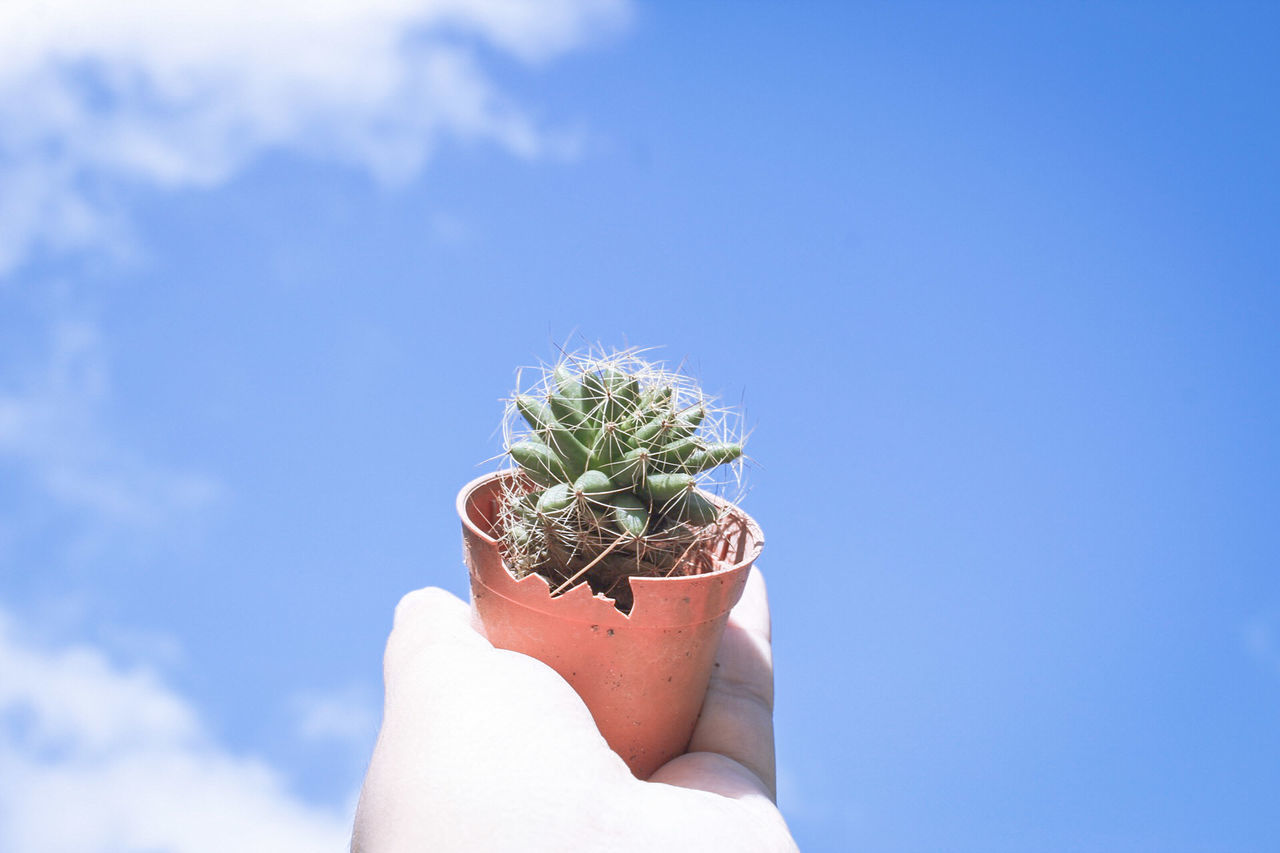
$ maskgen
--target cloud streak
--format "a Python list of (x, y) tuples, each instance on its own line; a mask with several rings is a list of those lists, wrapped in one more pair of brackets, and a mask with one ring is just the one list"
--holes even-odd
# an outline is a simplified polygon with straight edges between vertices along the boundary
[(442, 138), (490, 142), (520, 157), (533, 158), (564, 150), (569, 140), (541, 127), (495, 84), (480, 58), (486, 49), (528, 64), (543, 63), (621, 28), (629, 17), (625, 0), (286, 0), (267, 4), (254, 0), (123, 0), (86, 4), (70, 0), (10, 0), (0, 8), (0, 276), (40, 249), (51, 251), (117, 246), (129, 231), (118, 198), (132, 189), (208, 188), (222, 183), (266, 151), (289, 151), (366, 170), (383, 182), (405, 181), (418, 173)]

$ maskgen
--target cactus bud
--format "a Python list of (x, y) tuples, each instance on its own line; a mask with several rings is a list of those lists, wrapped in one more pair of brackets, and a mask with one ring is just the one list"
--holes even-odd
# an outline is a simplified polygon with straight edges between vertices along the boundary
[(707, 445), (689, 456), (682, 464), (682, 470), (691, 474), (697, 474), (715, 467), (732, 462), (739, 458), (742, 453), (742, 447), (739, 443), (720, 442)]
[(551, 486), (566, 480), (568, 476), (560, 459), (546, 445), (534, 440), (525, 440), (511, 446), (509, 452), (520, 467), (528, 476), (540, 485)]
[(656, 503), (666, 504), (681, 493), (695, 489), (695, 480), (691, 475), (679, 473), (652, 474), (644, 479), (642, 490)]
[(649, 513), (647, 503), (631, 492), (622, 492), (608, 497), (607, 502), (611, 508), (614, 519), (622, 531), (636, 538), (643, 536), (649, 521)]
[(719, 512), (715, 504), (695, 490), (688, 490), (677, 497), (672, 508), (673, 515), (681, 521), (697, 526), (704, 526), (712, 523), (717, 520)]
[(553, 417), (547, 406), (533, 396), (527, 395), (520, 395), (515, 398), (516, 406), (526, 421), (535, 431), (544, 430), (553, 422)]

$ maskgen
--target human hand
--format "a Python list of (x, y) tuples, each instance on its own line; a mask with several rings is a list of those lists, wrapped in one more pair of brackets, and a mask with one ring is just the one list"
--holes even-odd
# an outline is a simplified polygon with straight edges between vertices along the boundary
[(444, 590), (429, 588), (407, 594), (398, 606), (384, 661), (386, 696), (383, 722), (356, 812), (352, 849), (356, 853), (408, 853), (412, 851), (708, 851), (793, 851), (797, 849), (776, 806), (772, 712), (773, 688), (768, 603), (763, 577), (753, 568), (742, 599), (731, 615), (688, 753), (665, 764), (647, 781), (637, 780), (605, 742), (582, 700), (551, 667), (524, 655), (495, 648), (471, 626), (468, 606)]

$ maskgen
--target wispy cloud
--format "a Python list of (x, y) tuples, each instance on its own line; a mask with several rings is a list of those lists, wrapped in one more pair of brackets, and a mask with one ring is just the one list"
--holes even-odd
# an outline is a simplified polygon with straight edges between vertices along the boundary
[(50, 328), (47, 353), (27, 368), (10, 375), (0, 374), (0, 470), (13, 477), (15, 471), (28, 484), (66, 509), (81, 512), (95, 524), (156, 530), (180, 516), (203, 509), (220, 494), (218, 482), (205, 475), (167, 469), (146, 460), (110, 439), (101, 423), (101, 411), (109, 396), (109, 370), (101, 336), (93, 321), (60, 316)]
[(296, 730), (303, 738), (313, 740), (334, 740), (344, 743), (365, 756), (371, 751), (379, 723), (377, 698), (370, 695), (363, 686), (354, 685), (341, 690), (304, 692), (295, 696), (292, 702), (297, 721)]
[(143, 850), (170, 853), (222, 853), (229, 850), (298, 853), (344, 849), (350, 831), (347, 810), (313, 805), (293, 794), (283, 776), (260, 759), (233, 754), (213, 740), (194, 708), (150, 669), (119, 667), (97, 648), (81, 645), (50, 647), (31, 642), (9, 615), (0, 609), (0, 849), (60, 853), (90, 853)]
[(1280, 630), (1276, 630), (1280, 622), (1275, 613), (1258, 615), (1246, 622), (1243, 626), (1241, 634), (1245, 650), (1259, 665), (1280, 676)]
[(535, 157), (566, 148), (571, 140), (541, 126), (497, 86), (481, 59), (483, 48), (528, 63), (544, 62), (619, 28), (629, 16), (626, 0), (293, 0), (265, 3), (254, 0), (112, 0), (88, 4), (72, 0), (12, 0), (0, 5), (0, 276), (14, 268), (36, 248), (60, 250), (115, 244), (128, 230), (115, 199), (133, 187), (168, 189), (211, 187), (224, 181), (266, 150), (288, 150), (362, 168), (384, 181), (401, 181), (415, 176), (443, 137), (492, 142), (521, 157)]

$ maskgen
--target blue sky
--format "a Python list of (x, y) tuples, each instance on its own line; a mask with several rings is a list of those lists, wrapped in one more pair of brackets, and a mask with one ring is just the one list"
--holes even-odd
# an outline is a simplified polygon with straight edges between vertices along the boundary
[[(398, 596), (429, 583), (466, 594), (452, 497), (500, 447), (496, 429), (516, 369), (578, 339), (656, 347), (746, 412), (753, 463), (745, 506), (765, 527), (776, 646), (781, 805), (803, 850), (1264, 851), (1280, 839), (1280, 442), (1280, 133), (1276, 11), (1263, 4), (629, 4), (567, 0), (552, 4), (339, 4), (327, 23), (285, 3), (277, 16), (246, 0), (212, 7), (132, 0), (91, 21), (72, 3), (0, 12), (0, 571), (0, 847), (27, 850), (221, 850), (215, 831), (244, 831), (258, 849), (305, 851), (340, 845), (377, 721), (381, 649)], [(55, 817), (67, 797), (86, 815), (73, 827)]]

